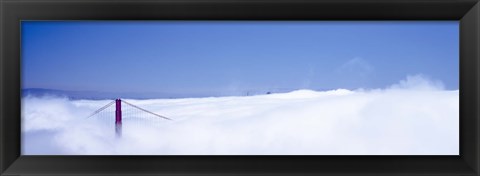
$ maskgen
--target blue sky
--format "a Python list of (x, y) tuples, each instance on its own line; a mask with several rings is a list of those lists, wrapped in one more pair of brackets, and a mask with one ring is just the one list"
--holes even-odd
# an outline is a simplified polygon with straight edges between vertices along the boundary
[(459, 26), (457, 21), (390, 21), (339, 22), (317, 21), (292, 22), (282, 21), (148, 21), (140, 22), (88, 21), (22, 21), (22, 87), (83, 91), (128, 92), (157, 92), (219, 94), (234, 94), (257, 90), (304, 89), (325, 90), (341, 88), (351, 89), (364, 88), (384, 88), (395, 83), (409, 75), (422, 74), (434, 79), (442, 81), (447, 89), (458, 89), (459, 77)]

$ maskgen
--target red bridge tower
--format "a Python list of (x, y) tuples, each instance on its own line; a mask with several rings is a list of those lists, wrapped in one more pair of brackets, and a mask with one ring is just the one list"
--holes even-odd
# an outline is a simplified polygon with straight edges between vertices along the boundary
[(117, 99), (115, 100), (116, 104), (115, 119), (115, 130), (117, 138), (122, 136), (122, 118), (121, 103), (121, 99)]

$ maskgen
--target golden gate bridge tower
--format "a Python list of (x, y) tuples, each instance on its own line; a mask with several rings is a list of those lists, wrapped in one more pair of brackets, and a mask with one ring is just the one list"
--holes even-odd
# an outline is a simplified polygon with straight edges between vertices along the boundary
[(121, 99), (116, 99), (115, 102), (116, 106), (115, 117), (115, 131), (117, 135), (117, 136), (121, 136), (122, 132), (122, 118), (121, 103)]
[[(121, 137), (123, 131), (124, 125), (134, 126), (138, 126), (153, 125), (157, 124), (164, 120), (171, 120), (171, 119), (157, 114), (121, 99), (117, 98), (109, 103), (93, 112), (88, 118), (94, 117), (98, 120), (109, 126), (114, 122), (114, 129), (116, 137)], [(115, 106), (111, 105), (115, 104)]]

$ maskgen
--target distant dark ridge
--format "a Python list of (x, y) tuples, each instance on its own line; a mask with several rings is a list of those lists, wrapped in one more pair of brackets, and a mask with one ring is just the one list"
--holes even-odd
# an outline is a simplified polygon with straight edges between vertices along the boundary
[(47, 96), (60, 97), (65, 97), (69, 99), (89, 99), (93, 100), (114, 99), (118, 98), (133, 99), (165, 99), (188, 98), (217, 97), (230, 96), (250, 96), (290, 92), (299, 89), (287, 88), (281, 88), (259, 89), (249, 89), (241, 91), (233, 91), (221, 93), (175, 93), (143, 92), (139, 93), (131, 92), (123, 92), (119, 93), (111, 92), (89, 91), (79, 91), (59, 90), (55, 89), (35, 88), (28, 88), (26, 89), (22, 89), (22, 97), (30, 96), (35, 97), (43, 97)]
[(43, 97), (47, 96), (60, 97), (65, 97), (69, 99), (90, 99), (94, 100), (123, 98), (128, 99), (160, 99), (183, 98), (190, 98), (207, 97), (212, 95), (202, 94), (196, 94), (190, 93), (192, 94), (168, 93), (153, 93), (149, 92), (145, 93), (126, 93), (124, 92), (120, 93), (110, 92), (88, 91), (72, 91), (51, 89), (37, 88), (28, 88), (26, 89), (22, 89), (22, 97), (30, 96), (35, 97)]
[(37, 97), (53, 96), (54, 97), (65, 97), (71, 99), (114, 99), (116, 96), (112, 94), (90, 91), (75, 91), (57, 90), (53, 89), (33, 88), (29, 88), (27, 89), (22, 89), (22, 97), (30, 96)]

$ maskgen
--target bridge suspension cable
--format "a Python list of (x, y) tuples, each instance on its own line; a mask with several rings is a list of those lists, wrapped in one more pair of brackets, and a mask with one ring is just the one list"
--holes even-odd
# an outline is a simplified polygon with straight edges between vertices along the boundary
[(89, 118), (97, 114), (107, 108), (115, 103), (115, 100), (113, 100), (113, 101), (102, 107), (97, 110), (87, 117), (88, 118)]
[[(120, 100), (123, 102), (128, 105), (140, 110), (147, 113), (154, 115), (154, 116), (169, 120), (173, 120), (167, 117), (163, 116), (162, 116), (147, 110), (130, 103), (123, 100)], [(101, 112), (115, 103), (115, 100), (112, 101), (104, 106), (98, 109), (86, 118), (89, 118)]]
[(146, 110), (142, 108), (127, 102), (123, 100), (120, 100), (126, 104), (138, 109), (150, 114), (154, 115), (155, 116), (169, 120), (173, 120), (172, 119), (159, 115), (150, 111)]

